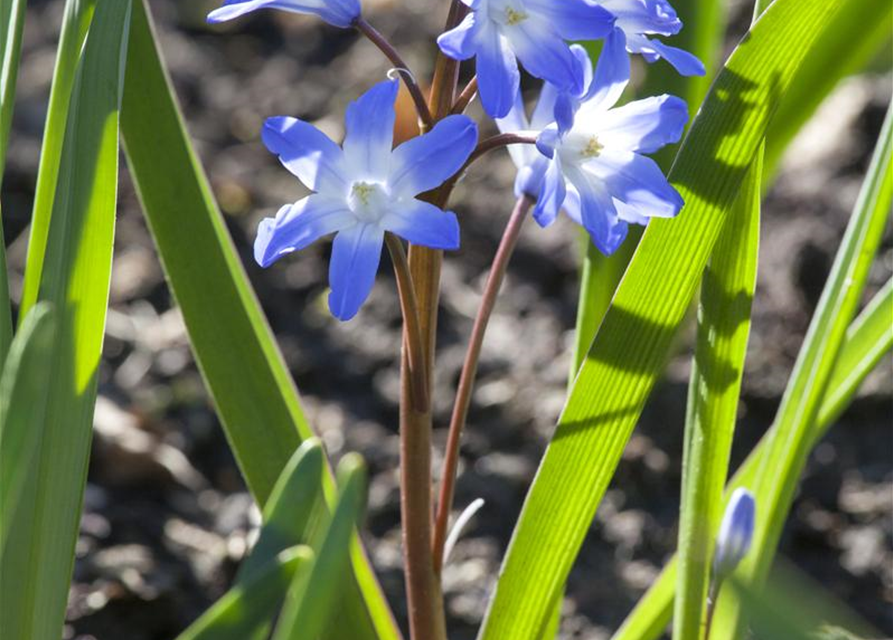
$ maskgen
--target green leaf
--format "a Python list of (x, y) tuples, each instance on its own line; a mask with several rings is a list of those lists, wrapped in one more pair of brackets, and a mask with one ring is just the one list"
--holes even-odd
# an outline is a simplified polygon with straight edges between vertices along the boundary
[(280, 552), (295, 545), (309, 543), (314, 519), (325, 506), (322, 486), (324, 462), (323, 449), (318, 439), (312, 438), (304, 442), (296, 451), (283, 471), (266, 504), (263, 513), (263, 525), (257, 542), (250, 555), (240, 566), (236, 579), (237, 584), (250, 580), (252, 575), (265, 566)]
[(51, 310), (48, 304), (40, 304), (33, 308), (13, 342), (0, 377), (0, 557), (2, 557), (5, 542), (40, 438), (46, 407), (44, 394), (50, 375), (49, 365), (52, 355), (54, 324)]
[[(24, 19), (25, 0), (0, 0), (0, 33), (2, 37), (0, 48), (0, 185), (2, 183), (8, 146), (21, 48), (21, 42)], [(13, 335), (5, 247), (2, 219), (2, 212), (0, 212), (0, 363), (4, 363)]]
[(92, 430), (92, 420), (107, 305), (112, 256), (118, 171), (118, 118), (130, 15), (130, 0), (101, 0), (78, 66), (70, 106), (39, 299), (53, 304), (57, 321), (49, 370), (52, 374), (43, 399), (46, 405), (41, 444), (13, 521), (0, 566), (0, 637), (34, 640), (58, 640), (62, 629), (78, 530)]
[(860, 2), (841, 2), (843, 7), (834, 23), (826, 26), (817, 40), (823, 44), (805, 62), (794, 77), (767, 132), (766, 175), (773, 175), (784, 152), (794, 137), (814, 113), (821, 103), (834, 89), (842, 79), (865, 68), (876, 54), (886, 46), (888, 52), (893, 18), (893, 4), (887, 0), (865, 0)]
[[(893, 172), (890, 167), (893, 150), (893, 105), (891, 105), (869, 170), (824, 290), (780, 405), (771, 438), (752, 488), (757, 506), (754, 537), (751, 550), (737, 573), (741, 581), (758, 589), (768, 574), (783, 527), (810, 449), (811, 432), (848, 328), (861, 298), (870, 267), (880, 244), (893, 199)], [(717, 611), (717, 622), (714, 639), (735, 638), (740, 632), (740, 617), (736, 600), (724, 599)]]
[(338, 466), (338, 485), (340, 493), (330, 523), (319, 544), (313, 566), (309, 573), (296, 576), (289, 591), (288, 598), (273, 636), (274, 640), (316, 640), (327, 626), (331, 618), (341, 615), (338, 609), (341, 603), (340, 593), (346, 580), (346, 571), (350, 563), (350, 547), (365, 504), (366, 481), (365, 466), (357, 454), (347, 454)]
[[(129, 167), (169, 283), (182, 312), (195, 356), (212, 396), (232, 449), (249, 488), (263, 507), (288, 460), (300, 443), (312, 435), (301, 409), (298, 394), (245, 273), (214, 199), (205, 175), (191, 145), (155, 41), (153, 26), (144, 2), (136, 2), (126, 76), (137, 80), (126, 85), (122, 115), (122, 130)], [(357, 541), (352, 546), (354, 581), (344, 599), (344, 611), (339, 620), (341, 637), (395, 639), (401, 637), (366, 556)], [(325, 491), (330, 502), (335, 494), (330, 477), (325, 477)]]
[(282, 551), (259, 567), (243, 582), (238, 583), (186, 630), (176, 640), (244, 640), (251, 637), (270, 623), (284, 599), (289, 586), (296, 577), (307, 572), (313, 563), (314, 552), (305, 546), (299, 546)]
[(50, 226), (60, 173), (60, 166), (66, 132), (66, 125), (79, 57), (92, 19), (96, 0), (66, 0), (43, 139), (33, 208), (23, 289), (19, 312), (21, 320), (38, 298)]
[[(848, 332), (816, 421), (811, 431), (809, 446), (810, 450), (819, 442), (843, 410), (847, 407), (865, 378), (893, 346), (893, 326), (889, 323), (893, 313), (893, 280), (892, 278), (853, 323)], [(673, 557), (612, 638), (612, 640), (655, 640), (660, 637), (672, 618), (677, 572), (677, 559)], [(735, 488), (751, 485), (768, 447), (769, 435), (764, 435), (727, 486), (725, 496), (726, 501)]]
[(841, 5), (829, 5), (823, 0), (776, 0), (737, 48), (713, 86), (680, 151), (669, 177), (687, 204), (677, 220), (652, 220), (593, 343), (523, 507), (481, 635), (483, 640), (535, 638), (548, 619), (548, 604), (566, 577), (652, 387), (659, 376), (709, 256), (778, 101), (823, 25), (833, 22)]
[(716, 244), (703, 277), (698, 315), (698, 332), (689, 388), (686, 420), (678, 554), (680, 567), (673, 638), (696, 640), (702, 636), (707, 593), (715, 538), (722, 516), (723, 487), (728, 476), (728, 469), (750, 327), (750, 315), (756, 280), (759, 239), (762, 164), (758, 153)]

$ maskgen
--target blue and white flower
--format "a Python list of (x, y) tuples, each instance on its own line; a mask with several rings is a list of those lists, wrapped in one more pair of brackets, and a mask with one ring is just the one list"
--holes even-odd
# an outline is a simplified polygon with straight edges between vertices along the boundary
[(297, 13), (317, 16), (333, 26), (344, 28), (350, 27), (361, 14), (360, 0), (227, 0), (223, 5), (209, 14), (207, 19), (209, 23), (214, 24), (230, 20), (260, 9), (277, 9)]
[(455, 214), (414, 198), (439, 186), (462, 167), (477, 143), (477, 127), (468, 117), (456, 115), (442, 120), (429, 132), (392, 149), (397, 81), (381, 81), (347, 108), (346, 135), (342, 148), (309, 123), (294, 118), (278, 117), (267, 119), (261, 136), (268, 149), (278, 155), (283, 165), (315, 193), (293, 204), (284, 206), (275, 217), (261, 221), (254, 249), (256, 261), (265, 268), (286, 254), (303, 249), (321, 237), (335, 232), (329, 276), (331, 289), (329, 303), (332, 314), (342, 320), (352, 319), (371, 291), (379, 264), (385, 232), (390, 232), (412, 243), (449, 251), (459, 247), (459, 226)]
[[(506, 118), (496, 121), (502, 131), (539, 131), (536, 150), (520, 145), (509, 148), (519, 170), (515, 184), (516, 195), (526, 194), (538, 201), (532, 215), (542, 227), (552, 224), (561, 210), (588, 231), (598, 249), (608, 256), (625, 240), (629, 223), (645, 225), (650, 217), (673, 217), (681, 210), (683, 202), (654, 161), (644, 156), (680, 139), (688, 118), (686, 105), (680, 98), (667, 95), (636, 101), (613, 109), (628, 82), (628, 74), (624, 75), (626, 53), (603, 53), (594, 75), (588, 62), (583, 65), (588, 84), (580, 94), (568, 94), (546, 83), (531, 119), (527, 119), (520, 96), (516, 97), (515, 106)], [(585, 52), (580, 48), (574, 51), (585, 61)]]
[(457, 60), (465, 60), (475, 57), (480, 96), (483, 107), (490, 116), (496, 118), (505, 117), (511, 109), (520, 84), (518, 60), (531, 75), (548, 81), (563, 91), (578, 92), (583, 88), (583, 70), (565, 40), (590, 40), (604, 37), (613, 29), (614, 17), (593, 0), (461, 0), (472, 9), (461, 24), (438, 38), (438, 44), (445, 55)]
[(699, 76), (705, 74), (705, 68), (701, 61), (692, 54), (681, 49), (663, 44), (660, 40), (647, 38), (648, 35), (672, 36), (676, 34), (682, 29), (682, 23), (672, 6), (665, 0), (601, 0), (600, 4), (616, 17), (615, 28), (605, 41), (605, 50), (615, 49), (635, 54), (641, 54), (646, 61), (650, 63), (662, 58), (670, 64), (683, 76)]
[(719, 582), (732, 573), (747, 553), (751, 545), (755, 526), (755, 515), (756, 508), (754, 496), (750, 491), (739, 487), (733, 492), (725, 511), (718, 535), (713, 565), (713, 577), (715, 582)]

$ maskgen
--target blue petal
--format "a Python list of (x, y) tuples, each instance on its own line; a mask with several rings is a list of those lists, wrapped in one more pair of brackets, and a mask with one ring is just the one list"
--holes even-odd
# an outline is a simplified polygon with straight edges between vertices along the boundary
[(385, 80), (375, 85), (347, 107), (346, 116), (346, 132), (343, 144), (345, 160), (355, 178), (370, 178), (382, 182), (387, 174), (393, 143), (394, 126), (396, 117), (395, 103), (399, 87), (398, 80)]
[(581, 92), (583, 87), (583, 70), (578, 60), (569, 47), (554, 31), (549, 23), (542, 20), (529, 18), (506, 30), (505, 33), (517, 58), (530, 74), (553, 84), (562, 91)]
[(595, 70), (594, 78), (584, 99), (592, 106), (606, 109), (616, 104), (627, 85), (630, 77), (630, 66), (629, 57), (626, 50), (626, 36), (620, 29), (614, 29), (606, 39)]
[(681, 137), (688, 119), (688, 111), (686, 103), (680, 98), (666, 94), (632, 102), (609, 111), (601, 117), (599, 139), (607, 147), (645, 153), (653, 153), (666, 145), (678, 142)]
[(450, 211), (444, 211), (431, 204), (414, 199), (406, 201), (401, 201), (397, 206), (393, 206), (381, 221), (382, 227), (415, 245), (420, 245), (435, 249), (448, 250), (458, 250), (460, 229), (456, 215)]
[(547, 18), (559, 35), (566, 40), (593, 40), (605, 37), (613, 27), (614, 16), (593, 0), (525, 0), (524, 7)]
[(631, 152), (605, 148), (599, 156), (587, 163), (586, 168), (603, 181), (612, 197), (637, 210), (643, 217), (675, 217), (685, 204), (680, 195), (669, 183), (656, 163), (652, 159)]
[(562, 92), (558, 94), (555, 104), (554, 115), (554, 120), (558, 127), (559, 134), (562, 135), (573, 128), (575, 114), (578, 103), (568, 92)]
[(647, 33), (658, 34), (667, 36), (676, 34), (682, 29), (682, 23), (672, 6), (665, 0), (602, 0), (601, 4), (616, 17), (618, 27), (622, 28), (628, 35)]
[[(514, 103), (512, 108), (504, 118), (499, 118), (495, 120), (498, 130), (502, 133), (515, 133), (529, 130), (533, 127), (528, 119), (520, 90), (516, 95)], [(517, 144), (506, 147), (517, 168), (522, 168), (532, 160), (529, 145)]]
[(666, 45), (656, 39), (648, 40), (648, 48), (643, 47), (642, 52), (647, 52), (650, 47), (659, 57), (664, 59), (675, 68), (678, 73), (683, 76), (704, 76), (706, 72), (703, 63), (694, 55), (682, 49)]
[(211, 12), (207, 19), (209, 23), (215, 24), (233, 19), (259, 9), (278, 9), (296, 13), (314, 15), (335, 26), (345, 28), (350, 27), (355, 20), (360, 16), (361, 10), (359, 0), (227, 0), (223, 6)]
[(329, 306), (333, 315), (343, 321), (353, 318), (370, 293), (374, 283), (381, 257), (384, 233), (377, 225), (358, 224), (337, 234), (333, 243), (329, 274), (331, 292), (329, 296)]
[(441, 50), (446, 56), (456, 60), (466, 60), (474, 56), (477, 52), (477, 37), (479, 29), (478, 14), (473, 12), (468, 14), (458, 26), (438, 37), (437, 42)]
[(303, 249), (321, 237), (348, 227), (355, 223), (355, 217), (347, 207), (344, 201), (317, 195), (313, 195), (292, 205), (287, 205), (281, 208), (274, 219), (267, 218), (260, 222), (254, 246), (254, 256), (257, 263), (265, 268), (286, 254)]
[(550, 164), (549, 159), (535, 152), (536, 156), (530, 163), (520, 168), (517, 174), (514, 186), (514, 192), (516, 196), (526, 195), (534, 199), (538, 197), (541, 191), (546, 172)]
[(622, 243), (626, 236), (628, 229), (628, 225), (619, 219), (612, 197), (600, 179), (572, 166), (566, 172), (567, 177), (578, 191), (580, 197), (581, 217), (583, 225), (589, 233), (594, 244), (605, 255), (612, 255)]
[(438, 122), (430, 132), (401, 144), (392, 154), (390, 172), (387, 181), (391, 193), (396, 196), (413, 196), (440, 186), (445, 180), (453, 176), (464, 164), (476, 146), (478, 140), (477, 125), (465, 115), (452, 115)]
[(262, 139), (267, 148), (278, 156), (283, 165), (309, 188), (313, 191), (336, 194), (347, 194), (348, 184), (344, 177), (343, 150), (313, 125), (298, 119), (280, 116), (267, 119), (262, 130)]
[(515, 56), (507, 42), (499, 33), (497, 29), (490, 26), (480, 36), (480, 46), (476, 59), (476, 67), (480, 97), (483, 108), (492, 118), (501, 118), (506, 116), (511, 109), (520, 85), (520, 74)]
[(533, 214), (534, 218), (540, 226), (545, 227), (553, 223), (562, 207), (567, 194), (564, 175), (562, 171), (562, 165), (559, 155), (555, 154), (547, 169)]
[(556, 147), (560, 144), (561, 138), (556, 125), (552, 125), (541, 132), (537, 138), (536, 142), (536, 146), (541, 154), (550, 159), (554, 156)]
[(530, 128), (536, 131), (541, 131), (551, 124), (555, 122), (555, 106), (561, 92), (555, 86), (547, 82), (542, 85), (539, 99), (531, 117), (530, 124)]

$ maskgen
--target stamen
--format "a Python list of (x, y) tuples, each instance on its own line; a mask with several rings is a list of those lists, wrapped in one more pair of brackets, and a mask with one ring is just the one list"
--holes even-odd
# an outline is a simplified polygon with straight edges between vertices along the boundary
[(597, 136), (592, 136), (586, 146), (581, 153), (582, 157), (587, 158), (593, 158), (599, 156), (604, 147), (598, 140)]
[(509, 26), (513, 26), (527, 19), (528, 15), (522, 11), (518, 11), (511, 7), (506, 7), (506, 13), (507, 23)]

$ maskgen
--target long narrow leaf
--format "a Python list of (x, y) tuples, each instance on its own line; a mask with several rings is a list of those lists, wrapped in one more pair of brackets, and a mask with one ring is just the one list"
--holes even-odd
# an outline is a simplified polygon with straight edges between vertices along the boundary
[(306, 573), (313, 564), (314, 553), (307, 546), (299, 546), (280, 552), (264, 565), (258, 567), (246, 581), (235, 586), (184, 632), (176, 640), (245, 640), (270, 624), (295, 577)]
[(4, 544), (13, 521), (12, 517), (18, 504), (40, 437), (46, 408), (44, 391), (50, 375), (49, 363), (52, 354), (54, 325), (50, 306), (41, 304), (33, 308), (13, 342), (0, 377), (0, 558), (3, 554)]
[(329, 524), (316, 550), (316, 556), (310, 572), (295, 577), (290, 589), (287, 601), (274, 634), (274, 640), (316, 640), (329, 624), (329, 620), (340, 615), (340, 601), (339, 592), (346, 581), (346, 570), (349, 566), (351, 541), (364, 509), (366, 488), (365, 467), (359, 456), (353, 454), (344, 457), (338, 467), (339, 498)]
[[(782, 400), (770, 442), (753, 487), (757, 503), (757, 518), (752, 549), (738, 575), (743, 582), (756, 588), (763, 582), (770, 568), (785, 520), (808, 455), (811, 431), (847, 330), (860, 300), (870, 267), (880, 244), (893, 199), (893, 173), (891, 167), (893, 148), (893, 105), (890, 106), (867, 176), (834, 264)], [(726, 598), (719, 607), (715, 639), (732, 638), (740, 633), (740, 617), (736, 600)]]
[(652, 220), (596, 337), (523, 507), (481, 635), (485, 639), (531, 640), (544, 625), (552, 597), (563, 584), (647, 398), (662, 368), (710, 253), (777, 104), (797, 67), (810, 49), (818, 30), (834, 20), (840, 4), (829, 5), (823, 0), (776, 0), (743, 40), (715, 82), (680, 151), (670, 176), (687, 205), (677, 220)]
[(696, 640), (702, 636), (709, 576), (715, 536), (722, 516), (722, 495), (728, 469), (750, 327), (750, 315), (756, 279), (760, 221), (760, 182), (762, 167), (759, 159), (752, 165), (713, 252), (702, 282), (695, 356), (693, 360), (686, 417), (682, 493), (679, 533), (679, 577), (673, 638)]
[(46, 414), (40, 450), (32, 468), (0, 564), (0, 637), (34, 640), (58, 640), (62, 628), (78, 530), (92, 431), (92, 421), (109, 288), (118, 178), (118, 120), (130, 11), (130, 0), (102, 0), (79, 64), (68, 117), (48, 245), (39, 298), (52, 304), (57, 315), (49, 382), (45, 389)]
[[(893, 326), (889, 320), (893, 315), (893, 280), (892, 278), (853, 323), (848, 332), (817, 419), (811, 430), (808, 448), (812, 449), (822, 438), (851, 401), (864, 379), (893, 347)], [(673, 558), (614, 635), (612, 640), (656, 640), (663, 632), (672, 617), (677, 571), (677, 559)], [(726, 488), (726, 500), (735, 488), (751, 485), (768, 447), (770, 436), (766, 434), (747, 458)]]
[(70, 102), (79, 58), (93, 15), (96, 0), (66, 0), (45, 126), (30, 231), (24, 283), (19, 313), (20, 321), (38, 298), (52, 214), (54, 210), (54, 200), (57, 195), (57, 183), (60, 176), (60, 167)]
[[(312, 434), (302, 412), (297, 391), (243, 269), (200, 164), (192, 148), (157, 46), (150, 17), (144, 2), (136, 2), (127, 76), (136, 80), (126, 85), (122, 118), (122, 131), (129, 166), (167, 277), (182, 312), (196, 359), (211, 393), (229, 441), (250, 490), (262, 507), (294, 450)], [(352, 548), (354, 581), (344, 599), (344, 615), (339, 618), (342, 637), (397, 639), (400, 635), (370, 565), (358, 542)], [(334, 495), (330, 477), (325, 484), (328, 498)]]

